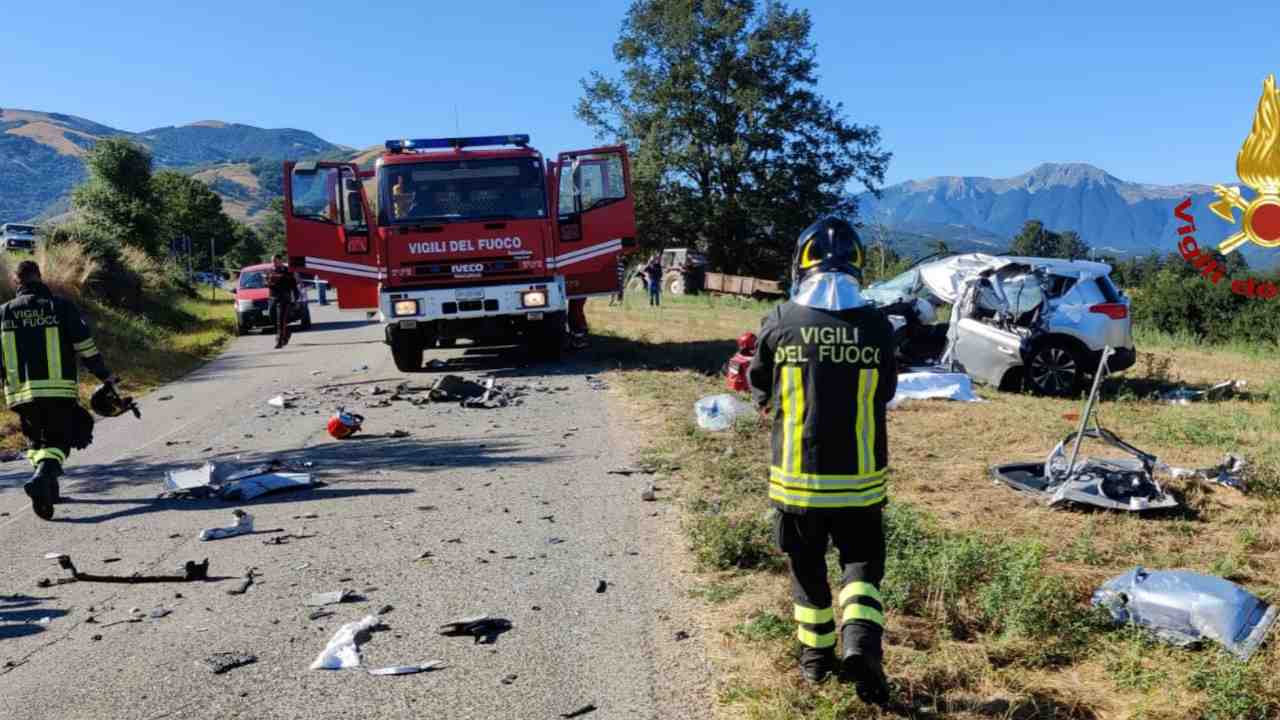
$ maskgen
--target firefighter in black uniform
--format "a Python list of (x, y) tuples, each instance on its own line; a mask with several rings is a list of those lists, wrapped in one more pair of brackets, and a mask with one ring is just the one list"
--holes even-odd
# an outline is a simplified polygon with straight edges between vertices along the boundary
[(277, 333), (276, 350), (287, 344), (290, 338), (289, 323), (293, 304), (298, 291), (298, 285), (296, 277), (284, 262), (282, 256), (276, 254), (273, 258), (273, 267), (268, 276), (267, 282), (270, 294), (274, 301), (274, 308), (276, 316)]
[[(880, 703), (887, 700), (888, 688), (882, 668), (883, 603), (879, 587), (884, 573), (885, 549), (881, 510), (886, 498), (887, 446), (886, 409), (896, 390), (897, 380), (892, 328), (885, 316), (866, 302), (859, 290), (864, 249), (855, 231), (843, 220), (828, 217), (802, 232), (792, 264), (792, 298), (764, 318), (757, 351), (748, 372), (754, 398), (762, 413), (773, 404), (772, 458), (768, 493), (776, 511), (776, 541), (789, 558), (795, 617), (803, 650), (800, 661), (802, 676), (816, 683), (836, 670), (837, 624), (843, 644), (840, 678), (854, 683), (863, 700)], [(835, 608), (825, 558), (829, 538), (837, 549), (843, 577)]]
[(76, 305), (53, 295), (42, 281), (39, 266), (29, 259), (19, 264), (16, 277), (19, 286), (14, 299), (0, 307), (0, 342), (6, 404), (19, 416), (22, 431), (29, 443), (28, 458), (36, 470), (24, 487), (38, 516), (47, 520), (53, 517), (53, 504), (60, 501), (58, 478), (62, 473), (62, 466), (72, 448), (86, 446), (92, 432), (92, 418), (79, 404), (77, 357), (105, 384), (115, 384)]

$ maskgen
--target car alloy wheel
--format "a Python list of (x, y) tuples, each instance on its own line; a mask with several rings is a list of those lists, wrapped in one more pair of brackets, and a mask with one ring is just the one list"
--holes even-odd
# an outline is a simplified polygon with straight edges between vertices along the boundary
[(1051, 345), (1040, 350), (1031, 358), (1030, 377), (1035, 387), (1049, 395), (1066, 395), (1075, 388), (1078, 377), (1078, 365), (1072, 353), (1064, 347)]

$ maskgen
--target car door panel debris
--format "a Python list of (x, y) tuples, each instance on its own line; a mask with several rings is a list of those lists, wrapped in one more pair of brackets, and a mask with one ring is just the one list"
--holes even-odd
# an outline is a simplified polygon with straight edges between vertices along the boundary
[(333, 670), (357, 667), (361, 665), (360, 643), (366, 639), (371, 631), (381, 623), (377, 615), (368, 615), (359, 620), (345, 624), (334, 635), (325, 648), (311, 665), (310, 670)]
[(1242, 661), (1247, 661), (1261, 646), (1277, 618), (1278, 608), (1263, 601), (1237, 585), (1221, 578), (1182, 570), (1162, 571), (1139, 567), (1105, 582), (1093, 595), (1093, 604), (1107, 610), (1117, 624), (1132, 624), (1149, 630), (1162, 640), (1180, 646), (1196, 645), (1207, 639), (1217, 642)]

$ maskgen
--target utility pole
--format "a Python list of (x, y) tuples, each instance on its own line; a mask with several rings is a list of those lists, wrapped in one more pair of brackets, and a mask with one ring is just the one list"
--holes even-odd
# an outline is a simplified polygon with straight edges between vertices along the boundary
[[(210, 274), (210, 280), (216, 278), (220, 279), (220, 275), (217, 270), (215, 251), (215, 240), (212, 235), (210, 238), (210, 255), (211, 259)], [(216, 293), (217, 285), (211, 282), (211, 295), (210, 300), (213, 301), (216, 299)]]

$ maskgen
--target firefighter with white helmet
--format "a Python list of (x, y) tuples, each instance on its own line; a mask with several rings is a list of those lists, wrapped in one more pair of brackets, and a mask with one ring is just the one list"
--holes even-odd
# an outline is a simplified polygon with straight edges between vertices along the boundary
[[(803, 677), (819, 682), (836, 670), (837, 626), (843, 647), (840, 678), (855, 683), (858, 695), (868, 702), (886, 702), (889, 691), (882, 667), (883, 601), (879, 586), (884, 575), (885, 545), (881, 509), (885, 501), (888, 460), (886, 409), (896, 390), (897, 377), (892, 328), (883, 314), (862, 298), (860, 284), (863, 249), (855, 230), (846, 221), (827, 217), (802, 232), (793, 260), (791, 300), (775, 308), (764, 320), (749, 375), (755, 401), (762, 411), (774, 407), (769, 496), (776, 511), (776, 540), (789, 561)], [(825, 555), (829, 540), (837, 547), (843, 586), (835, 599), (828, 583)]]

